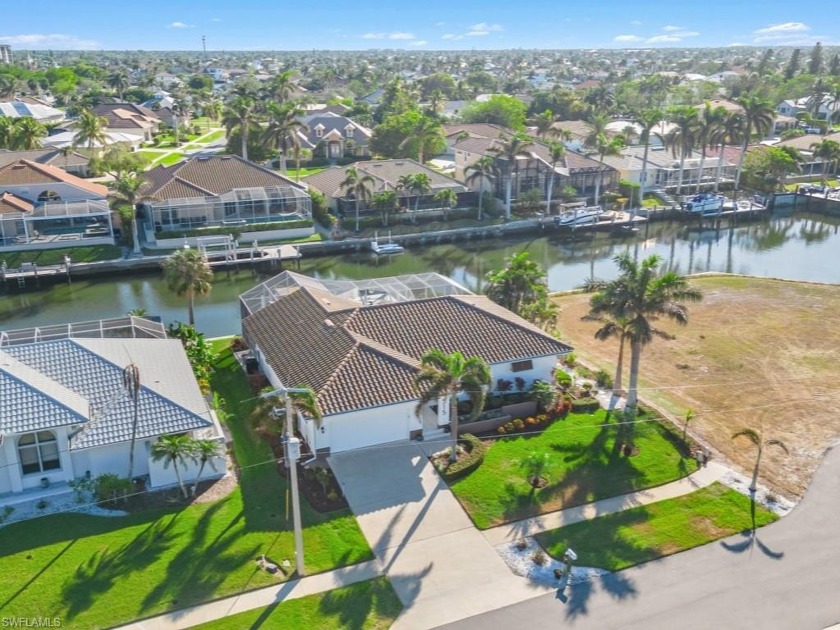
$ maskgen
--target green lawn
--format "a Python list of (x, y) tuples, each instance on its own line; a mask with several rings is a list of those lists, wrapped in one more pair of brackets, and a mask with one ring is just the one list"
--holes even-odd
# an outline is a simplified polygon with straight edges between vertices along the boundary
[(156, 162), (156, 165), (170, 166), (179, 162), (185, 159), (185, 154), (179, 151), (177, 151), (167, 154), (163, 158)]
[[(785, 189), (788, 191), (793, 191), (797, 190), (799, 186), (814, 185), (821, 185), (822, 181), (818, 178), (809, 182), (805, 182), (791, 183), (785, 185)], [(836, 187), (840, 184), (840, 180), (836, 179), (830, 179), (826, 181), (826, 185), (830, 187)]]
[(256, 609), (197, 626), (195, 630), (225, 630), (231, 628), (259, 628), (263, 630), (288, 630), (310, 628), (322, 630), (383, 630), (390, 627), (402, 609), (402, 605), (386, 577), (381, 577), (337, 589), (324, 593), (312, 595), (276, 604), (263, 609)]
[(301, 178), (324, 171), (327, 167), (312, 167), (310, 168), (304, 167), (300, 169), (287, 168), (286, 176), (294, 180), (298, 176)]
[[(683, 457), (678, 449), (681, 440), (679, 436), (658, 422), (641, 422), (635, 425), (635, 443), (638, 448), (638, 454), (628, 457), (618, 453), (616, 434), (619, 428), (614, 418), (608, 422), (605, 411), (601, 410), (593, 414), (570, 414), (566, 419), (557, 421), (542, 433), (533, 436), (499, 439), (489, 448), (484, 462), (477, 470), (452, 484), (453, 491), (478, 528), (483, 529), (549, 512), (670, 482), (696, 470), (697, 464), (693, 459)], [(532, 453), (546, 456), (548, 464), (542, 474), (548, 481), (548, 486), (533, 491), (522, 464)]]
[[(39, 610), (62, 617), (66, 627), (96, 628), (110, 626), (278, 582), (279, 578), (256, 569), (255, 560), (262, 552), (275, 562), (294, 558), (293, 535), (284, 508), (287, 484), (278, 474), (269, 447), (256, 439), (243, 421), (254, 401), (243, 375), (227, 347), (229, 340), (216, 342), (223, 349), (212, 385), (227, 402), (233, 417), (227, 424), (235, 440), (235, 452), (240, 471), (240, 488), (216, 503), (156, 510), (122, 517), (102, 517), (69, 514), (49, 516), (0, 528), (0, 566), (15, 570), (0, 570), (0, 607), (5, 615), (30, 617)], [(303, 503), (304, 536), (307, 571), (315, 573), (372, 559), (372, 554), (352, 515), (346, 509), (321, 516)]]
[(21, 262), (33, 262), (41, 266), (63, 264), (65, 255), (70, 256), (72, 263), (102, 261), (122, 258), (122, 252), (119, 247), (112, 245), (96, 245), (75, 247), (14, 252), (5, 252), (0, 255), (0, 261), (5, 261), (9, 269), (19, 268)]
[(751, 514), (752, 505), (749, 498), (720, 484), (715, 483), (694, 493), (574, 524), (536, 535), (536, 539), (551, 556), (560, 559), (570, 545), (578, 555), (577, 564), (616, 571), (665, 556), (696, 547), (733, 534), (765, 525), (777, 520), (778, 516), (759, 505), (755, 507), (754, 523)]

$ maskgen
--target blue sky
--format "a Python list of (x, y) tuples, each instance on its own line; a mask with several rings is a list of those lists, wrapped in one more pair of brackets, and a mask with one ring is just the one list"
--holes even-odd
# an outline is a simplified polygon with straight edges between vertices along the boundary
[(484, 0), (426, 0), (410, 2), (403, 0), (225, 0), (129, 2), (125, 0), (42, 0), (32, 3), (18, 0), (4, 3), (0, 15), (0, 43), (9, 43), (16, 49), (198, 50), (205, 34), (209, 50), (273, 49), (278, 50), (395, 48), (404, 49), (442, 49), (696, 47), (737, 45), (808, 46), (819, 40), (825, 45), (840, 45), (840, 4), (835, 0), (811, 0), (805, 3), (775, 0), (710, 0), (675, 2), (667, 0)]

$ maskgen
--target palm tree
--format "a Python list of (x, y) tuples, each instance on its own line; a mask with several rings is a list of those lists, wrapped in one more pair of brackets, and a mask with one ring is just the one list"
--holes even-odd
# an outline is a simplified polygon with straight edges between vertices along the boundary
[(222, 110), (222, 105), (220, 101), (215, 99), (212, 99), (206, 103), (203, 107), (203, 113), (211, 120), (217, 120), (220, 118)]
[(221, 443), (215, 440), (205, 439), (199, 439), (194, 441), (194, 449), (190, 456), (199, 464), (199, 469), (192, 490), (192, 496), (196, 495), (198, 485), (205, 466), (208, 462), (215, 471), (215, 464), (214, 459), (221, 456), (223, 452)]
[(267, 91), (268, 95), (281, 105), (285, 104), (291, 97), (298, 88), (294, 78), (294, 72), (291, 70), (286, 70), (273, 78), (269, 84)]
[(16, 141), (15, 132), (16, 128), (15, 119), (10, 117), (2, 116), (0, 119), (0, 149), (7, 149), (12, 150)]
[(422, 116), (407, 138), (400, 143), (399, 148), (402, 149), (411, 144), (416, 142), (418, 161), (422, 164), (424, 163), (428, 152), (440, 146), (443, 140), (441, 125), (436, 121), (426, 116)]
[(73, 138), (73, 145), (80, 146), (86, 145), (88, 149), (93, 149), (94, 145), (98, 144), (103, 147), (107, 141), (107, 137), (106, 133), (108, 122), (106, 118), (97, 115), (86, 109), (81, 112), (75, 126), (76, 132)]
[(685, 160), (692, 152), (696, 144), (696, 137), (698, 122), (698, 109), (688, 106), (675, 106), (669, 113), (669, 119), (674, 125), (673, 129), (668, 133), (665, 139), (666, 145), (670, 147), (674, 158), (680, 157), (676, 195), (680, 195), (682, 190)]
[(533, 117), (533, 123), (536, 128), (537, 137), (544, 138), (552, 132), (553, 126), (555, 119), (554, 113), (550, 109), (546, 109), (545, 111)]
[(547, 214), (551, 215), (551, 204), (556, 176), (556, 166), (564, 157), (566, 152), (564, 144), (558, 143), (551, 143), (549, 146), (549, 155), (551, 170), (547, 187), (546, 196), (546, 210)]
[(136, 214), (136, 206), (138, 198), (138, 192), (145, 182), (136, 172), (120, 172), (115, 180), (112, 190), (115, 196), (126, 203), (130, 210), (131, 214), (131, 227), (133, 242), (133, 253), (140, 253), (139, 237), (137, 229)]
[(438, 401), (445, 397), (449, 397), (450, 432), (452, 436), (452, 443), (449, 462), (455, 462), (457, 458), (458, 427), (458, 396), (462, 393), (467, 394), (472, 405), (470, 416), (475, 419), (483, 409), (486, 393), (484, 388), (490, 385), (491, 375), (489, 366), (483, 359), (474, 356), (467, 358), (459, 351), (448, 354), (437, 348), (430, 348), (420, 359), (421, 368), (415, 379), (415, 384), (422, 392), (415, 412), (419, 416), (425, 405), (432, 401)]
[(287, 153), (291, 149), (299, 159), (301, 140), (300, 134), (304, 133), (309, 128), (298, 118), (303, 112), (296, 107), (269, 102), (267, 106), (268, 124), (263, 137), (266, 144), (275, 147), (279, 150), (280, 170), (285, 174), (287, 170)]
[(375, 181), (373, 177), (367, 174), (361, 175), (356, 168), (352, 166), (345, 170), (345, 178), (339, 185), (340, 189), (343, 190), (348, 198), (352, 197), (355, 201), (355, 231), (359, 232), (359, 215), (361, 203), (367, 202), (370, 198)]
[(254, 102), (249, 98), (242, 96), (237, 96), (234, 100), (225, 110), (222, 117), (222, 123), (225, 128), (228, 135), (232, 134), (237, 129), (241, 135), (241, 151), (243, 159), (248, 160), (248, 142), (250, 133), (257, 126), (254, 110)]
[(817, 143), (812, 143), (810, 149), (813, 154), (813, 158), (817, 158), (823, 160), (823, 167), (822, 172), (824, 181), (826, 176), (840, 161), (840, 144), (836, 141), (828, 139), (824, 139)]
[(457, 205), (458, 199), (457, 195), (453, 189), (445, 188), (436, 192), (433, 197), (435, 201), (440, 204), (444, 217), (445, 221), (449, 211)]
[(195, 320), (194, 313), (195, 297), (207, 295), (212, 288), (212, 281), (213, 273), (204, 254), (198, 249), (186, 248), (178, 250), (163, 261), (164, 277), (168, 288), (179, 296), (187, 295), (188, 301), (188, 320), (190, 326), (194, 326)]
[[(396, 189), (399, 193), (401, 191), (405, 193), (405, 195), (410, 196), (410, 191), (412, 186), (413, 180), (413, 174), (404, 174), (400, 175), (397, 181)], [(406, 211), (410, 210), (410, 199), (406, 198)]]
[(483, 220), (482, 206), (483, 198), (483, 182), (487, 180), (492, 183), (496, 176), (495, 160), (489, 156), (482, 156), (478, 161), (469, 166), (465, 170), (465, 182), (470, 186), (474, 186), (478, 191), (478, 213), (477, 220)]
[(745, 428), (738, 431), (732, 435), (732, 440), (741, 437), (745, 437), (757, 447), (757, 455), (752, 477), (751, 483), (749, 488), (752, 493), (756, 493), (759, 469), (764, 447), (769, 446), (776, 446), (783, 450), (785, 454), (789, 454), (787, 446), (781, 441), (777, 439), (770, 439), (764, 440), (762, 436), (758, 431), (749, 428)]
[(22, 117), (17, 120), (14, 134), (15, 140), (14, 144), (18, 150), (31, 150), (41, 148), (40, 139), (47, 137), (47, 131), (44, 125), (30, 117)]
[(599, 201), (605, 171), (604, 164), (605, 157), (621, 155), (621, 152), (624, 147), (624, 140), (619, 136), (610, 139), (604, 135), (599, 135), (596, 144), (596, 149), (599, 156), (599, 175), (596, 184), (594, 203), (596, 206)]
[(288, 392), (289, 400), (291, 404), (293, 415), (291, 419), (284, 418), (292, 423), (278, 428), (276, 413), (279, 409), (285, 412), (286, 399), (281, 396), (272, 396), (260, 399), (251, 414), (251, 419), (260, 431), (274, 434), (281, 433), (286, 434), (295, 433), (294, 419), (299, 414), (313, 419), (318, 427), (323, 419), (323, 414), (315, 392), (309, 387), (294, 388), (305, 391)]
[(431, 180), (427, 174), (423, 173), (417, 173), (412, 176), (410, 190), (416, 195), (414, 213), (412, 218), (412, 222), (416, 222), (417, 214), (419, 211), (419, 206), (422, 196), (431, 192)]
[(594, 332), (594, 337), (600, 341), (606, 341), (616, 337), (619, 341), (619, 350), (615, 376), (613, 384), (613, 392), (620, 392), (622, 388), (622, 381), (624, 354), (626, 341), (631, 330), (629, 322), (622, 318), (617, 316), (611, 317), (607, 315), (599, 315), (595, 317), (585, 316), (584, 319), (598, 321), (602, 325)]
[(662, 258), (658, 255), (653, 255), (640, 262), (636, 261), (628, 251), (613, 258), (620, 272), (619, 277), (608, 283), (590, 299), (590, 315), (594, 318), (607, 317), (618, 323), (626, 322), (628, 326), (626, 337), (631, 343), (631, 361), (628, 394), (626, 405), (629, 413), (633, 413), (637, 405), (637, 392), (640, 360), (643, 347), (651, 343), (655, 336), (670, 338), (668, 334), (654, 327), (653, 323), (664, 316), (681, 325), (688, 324), (688, 311), (683, 301), (698, 301), (702, 299), (702, 293), (690, 286), (687, 279), (673, 272), (659, 273)]
[(155, 461), (164, 460), (164, 467), (167, 467), (171, 463), (176, 474), (179, 486), (185, 499), (189, 498), (186, 488), (184, 484), (178, 462), (186, 466), (186, 459), (192, 457), (195, 451), (195, 441), (189, 435), (170, 435), (160, 436), (152, 445), (151, 450), (152, 456)]
[(722, 129), (725, 124), (728, 114), (726, 109), (721, 106), (713, 107), (707, 102), (704, 107), (700, 112), (699, 121), (696, 128), (696, 140), (701, 152), (701, 156), (697, 181), (697, 192), (699, 193), (701, 189), (705, 163), (707, 155), (707, 149), (711, 148), (717, 144)]
[(647, 176), (648, 158), (652, 131), (660, 122), (662, 118), (662, 112), (657, 109), (648, 109), (642, 111), (636, 118), (636, 122), (641, 128), (640, 141), (644, 146), (642, 169), (640, 180), (640, 192), (639, 203), (643, 206)]
[(743, 108), (743, 132), (742, 143), (735, 183), (735, 190), (739, 189), (741, 174), (748, 144), (754, 136), (764, 137), (772, 127), (775, 115), (772, 105), (767, 101), (755, 95), (747, 95), (735, 101)]
[(719, 156), (715, 181), (714, 191), (717, 193), (719, 189), (719, 185), (722, 178), (724, 161), (725, 161), (724, 150), (727, 145), (732, 145), (740, 143), (744, 132), (744, 118), (741, 112), (733, 112), (729, 113), (718, 133), (719, 147)]
[(502, 160), (504, 164), (503, 169), (505, 176), (505, 219), (510, 221), (511, 213), (512, 181), (515, 173), (518, 169), (518, 158), (523, 157), (527, 158), (531, 155), (530, 150), (533, 144), (521, 136), (515, 135), (508, 137), (501, 137), (501, 145), (492, 147), (490, 150), (497, 158)]
[(116, 91), (121, 102), (124, 98), (124, 90), (129, 87), (130, 83), (127, 75), (123, 70), (119, 70), (112, 73), (107, 77), (106, 82), (108, 86)]
[(590, 106), (593, 111), (603, 112), (607, 112), (613, 108), (615, 104), (615, 95), (608, 86), (602, 85), (591, 89), (584, 97), (584, 102)]

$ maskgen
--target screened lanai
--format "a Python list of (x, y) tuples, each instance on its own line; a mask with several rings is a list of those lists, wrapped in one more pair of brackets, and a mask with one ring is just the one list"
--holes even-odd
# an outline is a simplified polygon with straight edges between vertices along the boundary
[(301, 189), (293, 186), (270, 186), (272, 187), (238, 188), (216, 196), (177, 198), (148, 202), (147, 207), (151, 213), (150, 221), (156, 231), (169, 231), (188, 230), (211, 227), (244, 226), (263, 223), (279, 223), (309, 218), (311, 214), (311, 201), (309, 195)]
[(404, 302), (413, 300), (451, 295), (471, 295), (472, 292), (450, 279), (437, 273), (414, 274), (362, 280), (333, 280), (316, 278), (288, 271), (284, 271), (244, 293), (240, 297), (243, 316), (255, 313), (296, 287), (304, 287), (327, 292), (338, 297), (363, 305), (369, 305), (392, 302)]
[(42, 244), (58, 242), (67, 243), (68, 246), (86, 244), (92, 239), (114, 239), (114, 232), (111, 217), (111, 209), (105, 200), (87, 200), (83, 201), (67, 202), (55, 201), (33, 206), (30, 211), (7, 211), (0, 213), (0, 242), (4, 246), (27, 244)]

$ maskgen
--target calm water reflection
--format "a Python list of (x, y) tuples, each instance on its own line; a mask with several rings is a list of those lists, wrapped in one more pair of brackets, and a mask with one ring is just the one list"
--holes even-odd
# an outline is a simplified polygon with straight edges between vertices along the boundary
[[(840, 245), (837, 219), (799, 214), (777, 215), (764, 221), (717, 229), (710, 226), (701, 229), (673, 223), (655, 223), (635, 234), (618, 237), (602, 234), (571, 243), (553, 233), (537, 238), (498, 241), (494, 240), (436, 245), (414, 250), (383, 260), (364, 253), (302, 260), (301, 272), (319, 277), (356, 279), (430, 271), (441, 272), (474, 291), (482, 291), (485, 273), (502, 265), (505, 258), (525, 248), (547, 268), (551, 290), (567, 290), (577, 286), (588, 277), (611, 278), (615, 272), (611, 257), (626, 250), (644, 256), (657, 252), (669, 266), (683, 274), (716, 271), (833, 283), (840, 282), (840, 269), (835, 261)], [(12, 287), (0, 296), (0, 330), (119, 316), (134, 308), (144, 308), (168, 321), (186, 319), (185, 302), (168, 292), (159, 275), (128, 275), (110, 280), (75, 280), (71, 286), (62, 284), (21, 292)], [(197, 326), (211, 336), (239, 332), (238, 295), (260, 280), (251, 270), (218, 273), (211, 295), (198, 301)]]

